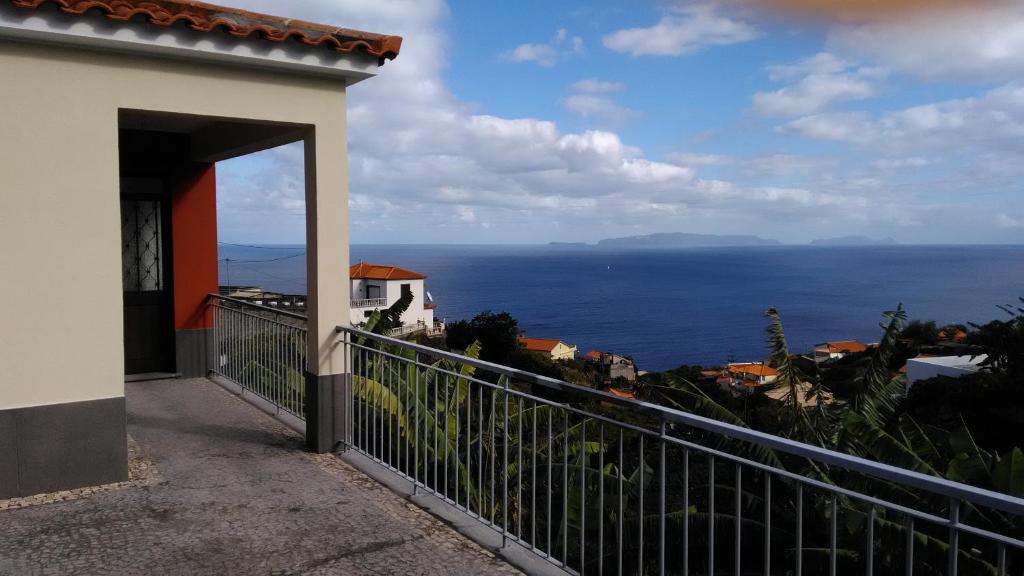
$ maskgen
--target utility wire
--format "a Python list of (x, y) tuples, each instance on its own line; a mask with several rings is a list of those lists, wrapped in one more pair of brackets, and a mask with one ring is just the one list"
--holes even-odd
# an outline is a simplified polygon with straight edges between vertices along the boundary
[(240, 264), (253, 263), (260, 263), (281, 261), (295, 258), (305, 256), (307, 252), (303, 251), (302, 253), (275, 258), (252, 260), (238, 260), (230, 258), (225, 258), (218, 260), (221, 262), (228, 262)]
[(219, 245), (235, 247), (246, 248), (270, 250), (304, 250), (304, 247), (296, 247), (274, 246), (268, 246), (252, 245), (222, 242), (218, 241)]

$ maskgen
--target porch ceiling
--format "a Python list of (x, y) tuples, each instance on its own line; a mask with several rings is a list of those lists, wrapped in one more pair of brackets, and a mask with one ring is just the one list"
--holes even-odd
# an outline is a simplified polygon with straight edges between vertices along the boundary
[(136, 110), (121, 110), (119, 117), (119, 128), (124, 129), (189, 135), (191, 141), (190, 158), (197, 162), (216, 162), (268, 149), (301, 140), (309, 128), (304, 125), (209, 117)]

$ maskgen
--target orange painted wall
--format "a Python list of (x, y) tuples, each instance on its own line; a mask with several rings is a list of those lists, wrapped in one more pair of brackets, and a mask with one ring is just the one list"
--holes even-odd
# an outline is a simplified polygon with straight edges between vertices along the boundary
[(218, 266), (216, 204), (216, 180), (214, 164), (195, 164), (186, 173), (183, 179), (173, 188), (172, 205), (173, 276), (174, 282), (174, 317), (176, 330), (209, 328), (213, 325), (205, 306), (208, 293), (216, 293), (218, 288)]

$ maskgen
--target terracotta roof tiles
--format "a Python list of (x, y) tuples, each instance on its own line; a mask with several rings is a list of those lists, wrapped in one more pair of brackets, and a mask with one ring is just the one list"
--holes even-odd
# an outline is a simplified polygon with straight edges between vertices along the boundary
[(350, 267), (350, 271), (349, 275), (351, 279), (397, 280), (419, 280), (426, 279), (428, 276), (413, 271), (395, 266), (374, 264), (362, 262)]
[(728, 365), (728, 371), (738, 374), (744, 374), (758, 376), (777, 376), (778, 372), (775, 368), (759, 363), (736, 363)]
[(828, 353), (835, 353), (848, 354), (862, 352), (866, 351), (868, 347), (866, 345), (855, 340), (844, 340), (842, 341), (834, 341), (825, 343), (819, 346), (817, 350)]
[(221, 30), (233, 36), (241, 38), (252, 36), (271, 42), (297, 41), (309, 46), (322, 46), (344, 53), (360, 52), (378, 58), (380, 63), (398, 56), (402, 41), (401, 37), (372, 33), (251, 12), (189, 0), (9, 0), (14, 7), (34, 10), (45, 4), (55, 4), (64, 14), (83, 15), (90, 11), (98, 11), (111, 20), (126, 22), (140, 16), (144, 17), (146, 22), (154, 26), (169, 27), (182, 22), (193, 30), (206, 33)]
[(561, 342), (560, 340), (556, 339), (540, 338), (518, 337), (517, 340), (527, 350), (531, 351), (550, 352), (556, 348)]

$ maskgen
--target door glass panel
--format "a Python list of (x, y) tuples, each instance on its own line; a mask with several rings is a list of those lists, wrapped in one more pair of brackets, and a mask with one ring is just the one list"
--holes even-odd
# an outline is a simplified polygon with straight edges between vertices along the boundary
[(128, 292), (150, 292), (162, 290), (164, 278), (162, 272), (162, 243), (160, 202), (155, 200), (121, 200), (122, 226), (122, 269), (123, 291)]

